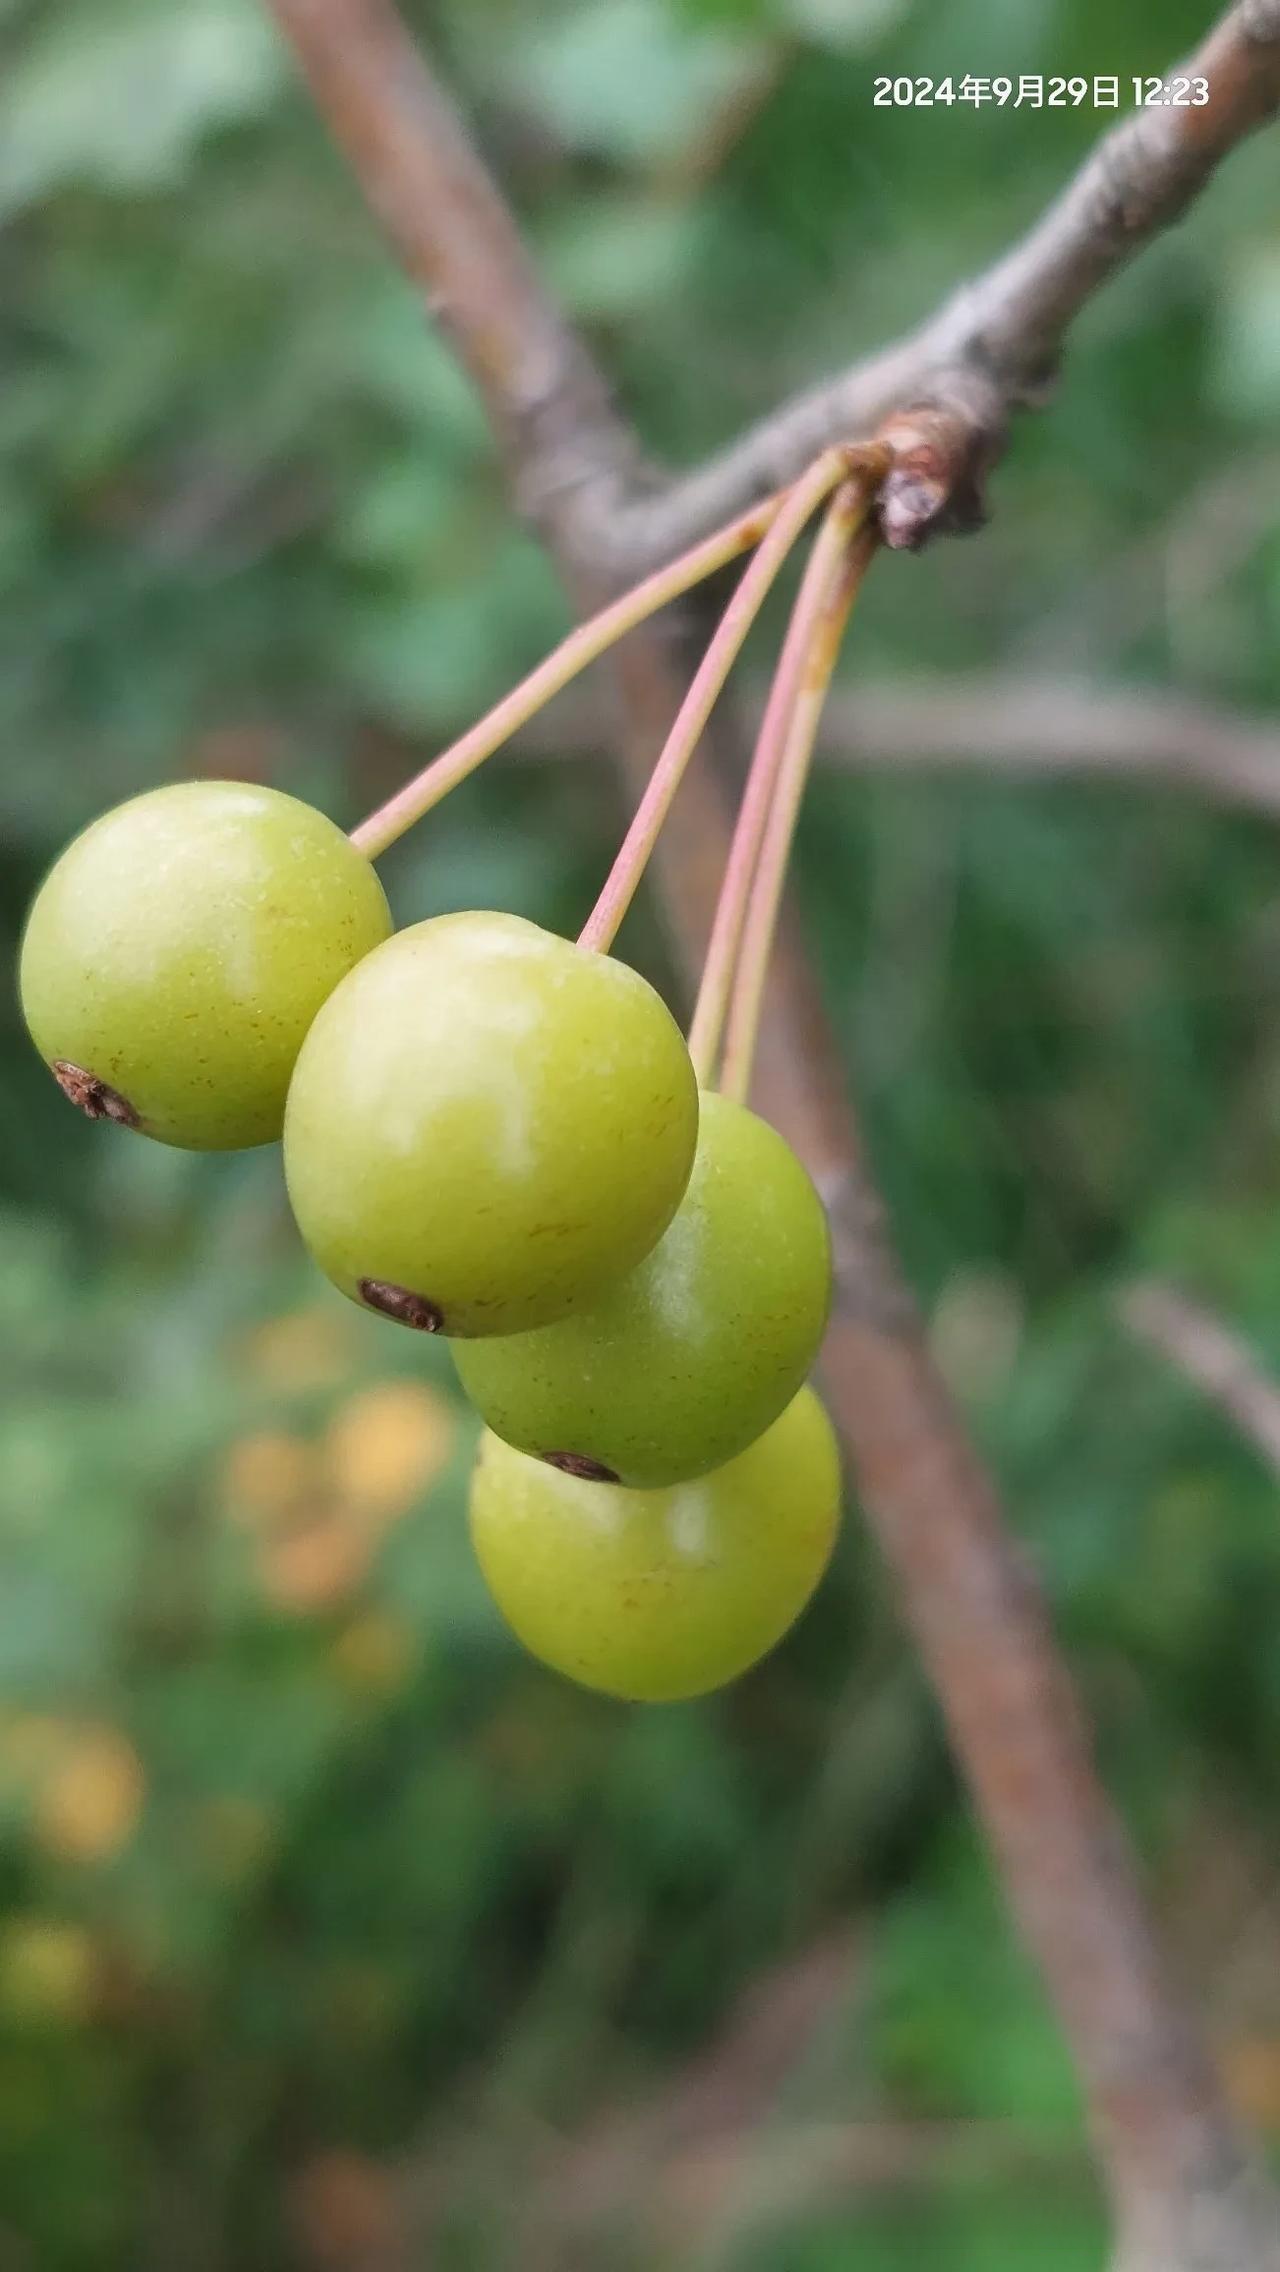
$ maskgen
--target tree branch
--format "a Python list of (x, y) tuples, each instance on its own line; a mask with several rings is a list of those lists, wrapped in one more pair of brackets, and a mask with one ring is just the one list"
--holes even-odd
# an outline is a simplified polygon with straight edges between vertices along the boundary
[(1280, 1385), (1264, 1371), (1246, 1340), (1206, 1308), (1173, 1285), (1151, 1279), (1129, 1288), (1119, 1302), (1120, 1315), (1129, 1328), (1170, 1362), (1234, 1423), (1274, 1474), (1280, 1475)]
[[(833, 1410), (851, 1450), (862, 1502), (895, 1571), (1026, 1940), (1041, 1964), (1075, 2057), (1116, 2209), (1125, 2272), (1264, 2272), (1280, 2265), (1275, 2208), (1235, 2130), (1196, 2034), (1164, 1975), (1122, 1830), (1096, 1780), (1078, 1711), (1033, 1578), (1003, 1532), (995, 1496), (938, 1378), (895, 1259), (815, 991), (791, 931), (784, 931), (776, 958), (759, 1064), (761, 1103), (813, 1168), (832, 1212), (838, 1287), (825, 1371)], [(584, 601), (611, 588), (619, 550), (596, 514), (597, 566), (588, 572), (582, 484), (544, 478), (540, 435), (550, 426), (560, 447), (580, 395), (589, 433), (581, 463), (606, 463), (615, 486), (630, 453), (602, 388), (544, 305), (496, 194), (385, 0), (272, 0), (329, 118), (418, 280), (439, 287), (525, 491), (543, 504), (542, 525), (573, 591)], [(702, 773), (687, 785), (677, 828), (664, 833), (664, 886), (682, 938), (696, 948), (706, 937), (727, 843), (726, 812)], [(623, 697), (632, 703), (632, 756), (657, 746), (678, 691), (668, 653), (649, 640), (632, 642)], [(521, 420), (517, 385), (525, 326), (533, 346), (561, 343), (535, 395), (541, 415)], [(881, 387), (881, 407), (910, 407), (911, 377)], [(755, 487), (760, 451), (750, 451), (728, 485)], [(794, 429), (788, 446), (807, 456), (809, 443)], [(659, 551), (670, 541), (670, 527), (647, 539)], [(711, 509), (706, 482), (694, 519)]]
[[(1059, 677), (995, 672), (931, 676), (921, 681), (874, 679), (835, 689), (824, 712), (818, 756), (830, 769), (912, 776), (959, 769), (1023, 782), (1076, 777), (1190, 790), (1221, 803), (1280, 820), (1280, 733), (1269, 723), (1180, 696), (1139, 689), (1102, 690)], [(606, 744), (610, 726), (598, 701), (574, 689), (524, 728), (511, 747), (518, 755), (545, 760), (596, 756)], [(759, 698), (747, 697), (742, 712), (749, 722), (759, 713)]]
[[(670, 485), (662, 496), (631, 507), (610, 538), (632, 569), (681, 548), (761, 495), (786, 483), (829, 442), (863, 437), (903, 405), (926, 404), (952, 414), (961, 434), (968, 428), (979, 459), (998, 453), (1009, 411), (1043, 402), (1070, 326), (1086, 302), (1143, 246), (1182, 215), (1225, 155), (1280, 108), (1280, 0), (1237, 0), (1193, 54), (1167, 76), (1207, 79), (1211, 99), (1202, 107), (1153, 107), (1136, 111), (1106, 135), (1068, 186), (1024, 238), (976, 280), (962, 286), (920, 329), (774, 411), (712, 462)], [(953, 433), (949, 455), (963, 454)]]
[(269, 0), (327, 123), (397, 253), (470, 375), (505, 454), (517, 507), (538, 526), (567, 526), (576, 493), (590, 489), (593, 515), (604, 516), (640, 475), (639, 445), (614, 413), (608, 388), (580, 342), (541, 285), (513, 220), (461, 124), (457, 110), (409, 41), (391, 0)]
[(1183, 213), (1226, 153), (1280, 108), (1280, 0), (1240, 0), (1171, 76), (1207, 80), (1211, 98), (1201, 107), (1146, 107), (1123, 120), (1102, 140), (1072, 182), (1022, 240), (909, 335), (777, 409), (705, 467), (662, 483), (613, 409), (607, 386), (537, 279), (518, 232), (449, 101), (405, 38), (391, 0), (270, 0), (334, 134), (403, 261), (473, 377), (506, 454), (518, 508), (555, 541), (559, 554), (611, 584), (634, 578), (791, 479), (827, 444), (867, 436), (887, 418), (912, 408), (931, 430), (915, 436), (915, 464), (890, 474), (886, 537), (911, 547), (936, 530), (979, 525), (982, 480), (1002, 446), (1010, 410), (1042, 401), (1068, 330), (1083, 305), (1133, 254)]
[(826, 723), (828, 757), (842, 764), (901, 772), (962, 765), (1020, 779), (1082, 776), (1108, 781), (1136, 781), (1195, 790), (1215, 800), (1280, 819), (1280, 736), (1274, 725), (1179, 696), (1144, 690), (1099, 690), (1058, 678), (996, 674), (940, 678), (912, 683), (881, 680), (839, 691)]

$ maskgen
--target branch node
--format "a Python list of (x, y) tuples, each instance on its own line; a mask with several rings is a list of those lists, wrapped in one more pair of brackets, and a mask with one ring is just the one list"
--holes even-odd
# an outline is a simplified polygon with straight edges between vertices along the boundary
[(972, 534), (988, 520), (985, 479), (1003, 444), (1005, 421), (997, 392), (976, 372), (960, 371), (941, 382), (933, 394), (887, 420), (879, 431), (891, 454), (890, 466), (881, 488), (878, 507), (880, 533), (889, 549), (916, 551), (937, 534)]

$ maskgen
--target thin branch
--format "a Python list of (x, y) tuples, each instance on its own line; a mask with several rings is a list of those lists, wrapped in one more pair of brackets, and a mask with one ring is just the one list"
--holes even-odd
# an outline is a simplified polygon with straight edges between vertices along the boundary
[(911, 476), (941, 490), (930, 512), (889, 540), (913, 545), (934, 528), (977, 525), (981, 476), (1001, 446), (1009, 410), (1041, 401), (1072, 321), (1101, 285), (1188, 207), (1224, 156), (1280, 107), (1280, 0), (1240, 0), (1171, 76), (1208, 82), (1204, 106), (1142, 108), (1116, 126), (1027, 235), (913, 333), (777, 409), (706, 467), (661, 485), (613, 408), (607, 387), (536, 275), (512, 220), (447, 98), (406, 40), (390, 0), (269, 0), (323, 112), (402, 259), (470, 370), (509, 461), (517, 504), (568, 556), (619, 583), (686, 549), (712, 528), (795, 478), (824, 447), (872, 434), (885, 419), (913, 406), (935, 424), (932, 461)]
[(1043, 402), (1070, 326), (1088, 299), (1149, 241), (1183, 215), (1223, 157), (1280, 108), (1280, 0), (1237, 0), (1196, 51), (1167, 75), (1208, 81), (1209, 101), (1201, 107), (1150, 107), (1134, 112), (1102, 139), (1073, 180), (1022, 240), (977, 279), (963, 286), (915, 332), (779, 408), (709, 464), (671, 485), (663, 496), (632, 507), (612, 538), (633, 566), (688, 544), (696, 535), (788, 479), (822, 447), (874, 432), (888, 415), (916, 403), (951, 411), (996, 450), (1008, 411)]
[(1099, 690), (1060, 679), (995, 674), (913, 682), (874, 681), (834, 694), (823, 730), (828, 757), (843, 764), (901, 772), (961, 765), (1025, 780), (1068, 775), (1190, 789), (1223, 803), (1280, 818), (1280, 731), (1272, 724), (1180, 696), (1142, 690)]
[(590, 487), (593, 513), (604, 516), (638, 474), (639, 448), (614, 412), (604, 379), (542, 285), (506, 205), (474, 149), (453, 104), (408, 38), (392, 0), (268, 0), (325, 119), (402, 262), (472, 378), (505, 454), (518, 507), (537, 525), (562, 524), (577, 490)]
[(1162, 1355), (1232, 1421), (1276, 1475), (1280, 1475), (1280, 1384), (1265, 1372), (1247, 1341), (1212, 1312), (1174, 1285), (1153, 1279), (1131, 1286), (1120, 1299), (1120, 1315), (1132, 1331)]
[[(825, 710), (818, 756), (829, 768), (912, 776), (958, 769), (1029, 782), (1077, 777), (1191, 791), (1221, 803), (1280, 819), (1280, 732), (1274, 724), (1186, 697), (1139, 689), (1107, 690), (1057, 677), (995, 672), (931, 676), (921, 680), (869, 679), (833, 690)], [(512, 743), (516, 754), (539, 759), (596, 756), (605, 744), (609, 724), (590, 696), (560, 701)], [(763, 697), (744, 697), (746, 722), (758, 718)]]
[[(850, 1994), (861, 1954), (858, 1939), (843, 1929), (825, 1937), (750, 1982), (714, 2039), (646, 2101), (623, 2113), (606, 2113), (566, 2146), (559, 2144), (530, 2204), (534, 2232), (541, 2230), (542, 2248), (534, 2251), (522, 2238), (522, 2256), (541, 2272), (564, 2264), (571, 2233), (587, 2240), (620, 2205), (642, 2193), (653, 2215), (672, 2206), (660, 2198), (667, 2188), (669, 2163), (673, 2190), (694, 2173), (683, 2157), (735, 2149), (740, 2153), (757, 2144), (789, 2079), (815, 2038)], [(682, 2202), (677, 2237), (687, 2256), (694, 2256), (697, 2230), (712, 2203), (703, 2201), (695, 2215), (693, 2201)]]
[[(1003, 1530), (997, 1498), (934, 1368), (887, 1231), (811, 975), (783, 926), (758, 1065), (761, 1104), (810, 1164), (831, 1207), (838, 1290), (825, 1370), (833, 1410), (849, 1445), (863, 1506), (893, 1567), (1025, 1939), (1040, 1963), (1073, 2051), (1116, 2210), (1124, 2272), (1280, 2272), (1280, 2230), (1271, 2193), (1257, 2176), (1187, 2012), (1165, 1976), (1123, 1831), (1096, 1778), (1078, 1708), (1034, 1578)], [(588, 442), (579, 462), (606, 459), (614, 485), (629, 455), (600, 385), (572, 352), (552, 420), (512, 417), (510, 372), (521, 367), (521, 334), (564, 350), (561, 325), (544, 307), (496, 195), (385, 0), (273, 0), (329, 117), (417, 277), (442, 281), (451, 320), (509, 446), (525, 496), (570, 495), (540, 475), (543, 425), (555, 429), (554, 462), (575, 463), (564, 410), (581, 395)], [(707, 936), (728, 839), (725, 811), (698, 772), (684, 790), (683, 827), (664, 832), (666, 893), (683, 940), (699, 947)], [(1200, 118), (1204, 172), (1260, 109), (1231, 79), (1267, 60), (1280, 0), (1256, 1), (1229, 17), (1215, 53), (1225, 90)], [(622, 656), (624, 698), (634, 698), (633, 761), (647, 733), (656, 748), (677, 701), (676, 677), (650, 636)], [(616, 573), (616, 551), (600, 523), (596, 577), (584, 574), (581, 512), (547, 511), (542, 522), (574, 593), (597, 604)], [(723, 495), (754, 491), (763, 476), (758, 443), (675, 514), (690, 526), (726, 516)], [(1171, 170), (1163, 142), (1183, 130), (1156, 122), (1137, 137), (1159, 177), (1165, 218), (1192, 188), (1185, 153)], [(1134, 234), (1139, 207), (1112, 186), (1085, 234), (1089, 242)], [(1062, 252), (1040, 266), (1059, 280), (1046, 301), (1060, 327), (1069, 314), (1071, 264)], [(918, 383), (909, 363), (882, 383), (879, 410), (910, 406)], [(1035, 294), (1016, 257), (999, 303), (1035, 312)], [(1078, 254), (1076, 304), (1128, 246), (1088, 263)], [(788, 447), (813, 457), (831, 429), (800, 445), (793, 416)], [(1083, 225), (1067, 216), (1056, 225), (1061, 246), (1076, 242)], [(675, 545), (670, 526), (648, 532), (656, 552)], [(1114, 177), (1113, 157), (1088, 200)], [(355, 54), (366, 35), (373, 60)]]

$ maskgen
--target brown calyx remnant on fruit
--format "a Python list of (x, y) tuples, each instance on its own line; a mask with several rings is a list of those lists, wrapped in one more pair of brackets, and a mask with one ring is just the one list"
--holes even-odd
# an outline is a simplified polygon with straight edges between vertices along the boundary
[(135, 1130), (140, 1127), (139, 1115), (124, 1096), (88, 1071), (68, 1061), (53, 1061), (51, 1069), (59, 1085), (71, 1103), (92, 1120), (108, 1120), (118, 1125)]
[(615, 1471), (586, 1455), (558, 1451), (540, 1455), (545, 1463), (579, 1479), (615, 1484), (620, 1480)]
[(358, 1291), (361, 1301), (373, 1309), (415, 1330), (428, 1333), (440, 1333), (444, 1326), (443, 1312), (437, 1305), (424, 1296), (392, 1283), (363, 1278), (358, 1281)]

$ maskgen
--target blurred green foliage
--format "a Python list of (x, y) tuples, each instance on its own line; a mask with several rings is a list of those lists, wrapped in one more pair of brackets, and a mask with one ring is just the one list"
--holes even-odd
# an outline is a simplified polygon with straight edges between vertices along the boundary
[[(200, 1162), (74, 1120), (7, 1011), (0, 1085), (0, 2262), (5, 2272), (246, 2271), (384, 2263), (393, 2166), (409, 2168), (423, 2265), (731, 2266), (734, 2272), (1093, 2272), (1104, 2247), (1070, 2073), (969, 1829), (933, 1714), (855, 1513), (829, 1585), (779, 1657), (724, 1701), (644, 1716), (569, 1691), (523, 1660), (484, 1601), (461, 1532), (469, 1433), (442, 1356), (344, 1308), (298, 1256), (273, 1155)], [(1114, 1289), (1139, 1268), (1185, 1273), (1280, 1365), (1280, 938), (1267, 830), (1159, 791), (828, 775), (815, 786), (798, 856), (804, 907), (933, 1338), (1044, 1577), (1165, 1911), (1250, 2112), (1280, 2132), (1279, 1524), (1274, 1487), (1242, 1444), (1117, 1327)], [(69, 832), (119, 795), (185, 773), (265, 776), (353, 817), (533, 659), (566, 619), (549, 569), (510, 516), (477, 409), (386, 255), (253, 0), (0, 0), (0, 885), (11, 944), (38, 873)], [(1090, 110), (873, 109), (873, 73), (1154, 72), (1204, 23), (1202, 0), (918, 0), (440, 0), (414, 17), (456, 79), (558, 290), (592, 337), (655, 452), (687, 462), (791, 388), (920, 315), (1045, 201), (1100, 125)], [(1090, 310), (1050, 415), (1018, 432), (985, 537), (876, 571), (847, 656), (848, 675), (1037, 667), (1270, 710), (1280, 691), (1275, 405), (1280, 379), (1275, 138), (1238, 154), (1193, 216)], [(696, 2231), (651, 2215), (670, 2174), (644, 2130), (600, 2216), (561, 2230), (611, 2117), (675, 2102), (748, 1990), (848, 1918), (856, 1949)], [(571, 926), (606, 863), (616, 815), (606, 772), (495, 767), (386, 863), (398, 914), (491, 902)], [(855, 2177), (822, 2171), (821, 2138), (852, 2119), (885, 2145)]]

